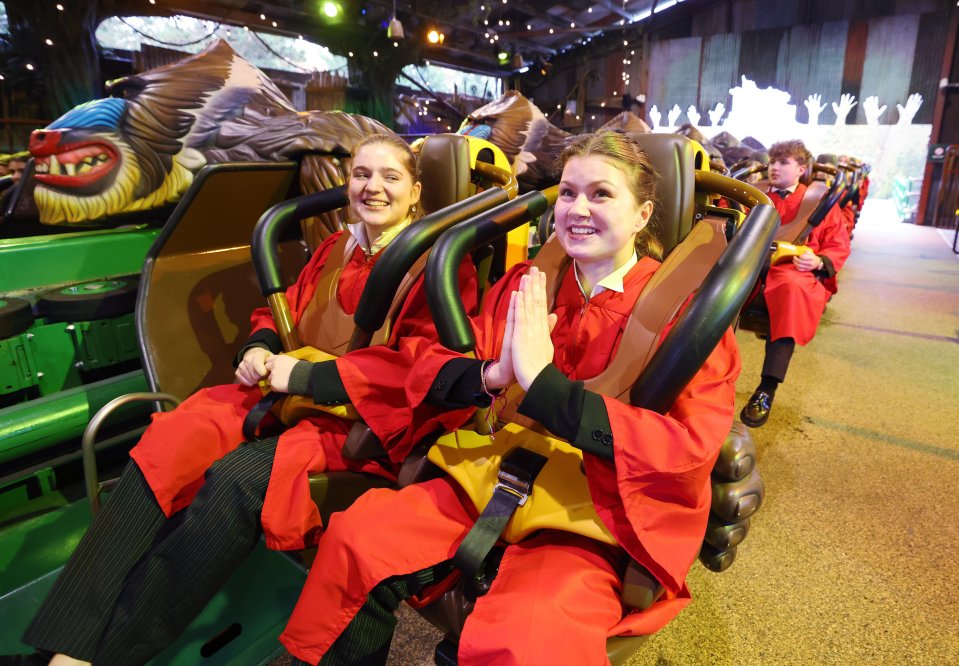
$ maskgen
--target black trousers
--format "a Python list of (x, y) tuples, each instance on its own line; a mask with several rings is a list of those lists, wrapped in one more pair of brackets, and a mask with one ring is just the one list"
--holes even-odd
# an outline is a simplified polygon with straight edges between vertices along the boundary
[[(446, 578), (453, 571), (453, 565), (449, 560), (411, 574), (392, 577), (378, 584), (369, 594), (365, 603), (322, 658), (319, 666), (385, 666), (397, 623), (394, 613), (402, 602), (417, 594), (425, 587)], [(291, 666), (303, 666), (304, 662), (294, 658)]]
[(767, 340), (765, 346), (765, 354), (763, 366), (761, 374), (775, 379), (780, 383), (784, 381), (795, 346), (795, 342), (793, 338), (780, 338), (773, 341)]
[(276, 437), (242, 445), (213, 464), (200, 491), (188, 507), (169, 519), (165, 517), (137, 465), (128, 463), (112, 495), (83, 538), (22, 638), (23, 643), (104, 666), (129, 666), (146, 663), (172, 642), (193, 620), (255, 546), (262, 532), (260, 517), (276, 449)]

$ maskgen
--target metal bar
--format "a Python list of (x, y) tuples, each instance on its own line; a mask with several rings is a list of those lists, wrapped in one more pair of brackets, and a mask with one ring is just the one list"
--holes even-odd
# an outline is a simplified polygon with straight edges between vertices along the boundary
[(435, 322), (439, 339), (445, 347), (462, 352), (472, 351), (476, 343), (460, 296), (457, 276), (460, 264), (468, 252), (540, 215), (557, 200), (559, 187), (554, 186), (546, 190), (530, 192), (459, 224), (442, 235), (435, 245), (427, 263), (426, 271), (427, 301)]
[(518, 182), (514, 174), (510, 171), (500, 168), (488, 163), (477, 161), (473, 168), (478, 173), (488, 178), (495, 184), (503, 188), (511, 200), (517, 196), (519, 187)]
[(4, 463), (81, 435), (91, 415), (117, 395), (147, 390), (146, 378), (141, 371), (133, 371), (108, 379), (65, 390), (52, 395), (4, 408), (0, 412), (0, 463)]
[(751, 208), (760, 204), (772, 205), (772, 201), (767, 194), (747, 183), (707, 171), (695, 170), (695, 183), (698, 190), (712, 192), (736, 201), (744, 206)]
[(159, 393), (139, 392), (122, 395), (112, 400), (98, 410), (84, 430), (81, 442), (81, 451), (83, 463), (85, 486), (92, 513), (95, 517), (100, 509), (100, 494), (101, 486), (99, 482), (96, 461), (95, 439), (103, 422), (119, 408), (134, 402), (161, 401), (179, 405), (181, 400), (167, 393)]

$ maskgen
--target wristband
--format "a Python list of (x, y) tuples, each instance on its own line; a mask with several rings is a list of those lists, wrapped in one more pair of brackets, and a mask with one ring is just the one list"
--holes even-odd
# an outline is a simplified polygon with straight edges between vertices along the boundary
[(485, 360), (481, 368), (481, 388), (484, 394), (494, 400), (502, 391), (497, 389), (495, 393), (490, 391), (487, 385), (487, 374), (496, 362), (495, 360)]

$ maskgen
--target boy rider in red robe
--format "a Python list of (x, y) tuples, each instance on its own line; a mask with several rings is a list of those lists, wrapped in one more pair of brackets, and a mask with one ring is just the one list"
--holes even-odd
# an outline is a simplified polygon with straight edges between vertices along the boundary
[[(777, 388), (783, 382), (796, 344), (805, 345), (813, 338), (829, 297), (837, 291), (836, 275), (848, 257), (850, 249), (848, 232), (840, 211), (834, 206), (819, 225), (812, 230), (805, 242), (808, 251), (787, 262), (769, 267), (763, 291), (769, 314), (770, 329), (760, 383), (741, 412), (740, 419), (749, 427), (760, 427), (768, 420)], [(782, 224), (789, 224), (797, 214), (807, 186), (799, 181), (809, 172), (812, 156), (800, 140), (776, 143), (771, 147), (768, 173), (770, 197), (781, 217)]]

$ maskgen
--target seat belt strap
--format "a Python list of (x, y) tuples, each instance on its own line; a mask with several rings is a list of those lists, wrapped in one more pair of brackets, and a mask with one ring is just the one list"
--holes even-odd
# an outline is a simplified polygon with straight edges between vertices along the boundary
[(478, 518), (473, 528), (469, 531), (452, 558), (453, 564), (460, 569), (467, 578), (473, 578), (479, 570), (485, 559), (504, 531), (510, 519), (517, 509), (525, 504), (532, 492), (535, 479), (547, 461), (546, 457), (521, 447), (517, 447), (506, 454), (502, 459), (492, 497)]
[(260, 424), (276, 403), (287, 395), (281, 392), (271, 391), (264, 396), (260, 400), (248, 413), (244, 419), (242, 427), (242, 432), (244, 437), (244, 441), (256, 441), (259, 437), (258, 432)]

